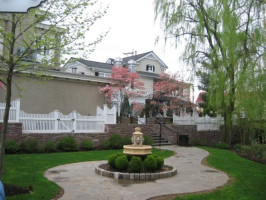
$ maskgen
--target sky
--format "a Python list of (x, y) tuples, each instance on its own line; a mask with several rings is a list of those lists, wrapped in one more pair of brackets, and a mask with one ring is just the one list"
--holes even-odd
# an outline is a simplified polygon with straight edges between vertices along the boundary
[[(184, 48), (184, 44), (180, 43), (175, 44), (174, 40), (170, 40), (165, 44), (163, 37), (163, 32), (160, 26), (160, 21), (155, 19), (153, 0), (102, 0), (103, 6), (110, 6), (106, 14), (103, 18), (96, 22), (91, 31), (95, 34), (109, 30), (108, 34), (101, 43), (96, 46), (95, 51), (88, 56), (89, 61), (90, 60), (101, 62), (106, 62), (108, 58), (125, 57), (130, 55), (124, 55), (124, 53), (135, 51), (139, 54), (152, 51), (167, 65), (170, 72), (173, 73), (178, 73), (183, 80), (187, 82), (193, 83), (193, 78), (191, 75), (191, 67), (183, 63), (179, 58)], [(159, 38), (159, 42), (155, 43), (157, 35)], [(197, 97), (198, 91), (196, 91), (194, 99)]]

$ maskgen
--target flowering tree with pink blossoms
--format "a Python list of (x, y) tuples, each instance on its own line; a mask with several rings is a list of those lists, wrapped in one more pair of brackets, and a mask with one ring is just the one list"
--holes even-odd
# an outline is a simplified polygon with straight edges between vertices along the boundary
[(153, 90), (153, 100), (149, 103), (153, 106), (158, 108), (158, 110), (165, 111), (165, 110), (170, 111), (179, 108), (183, 106), (189, 106), (192, 104), (188, 101), (183, 100), (188, 98), (187, 97), (184, 93), (184, 89), (189, 88), (189, 84), (185, 83), (182, 81), (180, 81), (180, 77), (176, 74), (163, 73), (161, 74), (160, 74), (158, 79), (155, 83), (154, 81)]
[(104, 93), (106, 98), (110, 102), (114, 102), (114, 101), (118, 102), (119, 106), (121, 107), (125, 107), (124, 103), (129, 102), (126, 100), (128, 100), (134, 105), (133, 108), (139, 108), (139, 105), (135, 100), (140, 97), (144, 94), (144, 83), (141, 81), (139, 76), (137, 72), (130, 72), (129, 69), (123, 66), (119, 67), (115, 66), (112, 69), (111, 79), (111, 83), (108, 85), (99, 89), (100, 93)]

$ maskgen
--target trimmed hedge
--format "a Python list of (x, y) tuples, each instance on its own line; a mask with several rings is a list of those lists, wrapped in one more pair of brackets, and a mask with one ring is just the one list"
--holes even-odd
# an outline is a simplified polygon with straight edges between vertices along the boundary
[(129, 168), (130, 172), (137, 173), (141, 172), (142, 168), (142, 159), (140, 157), (132, 156), (132, 157), (129, 164)]
[(117, 157), (122, 156), (125, 154), (118, 152), (120, 153), (117, 153), (113, 154), (108, 157), (108, 163), (111, 167), (115, 168), (115, 159), (116, 161)]
[(19, 146), (16, 141), (6, 141), (5, 146), (5, 152), (8, 154), (13, 154), (18, 153), (19, 149)]
[(118, 156), (115, 160), (115, 168), (116, 168), (120, 170), (126, 170), (129, 164), (128, 160), (126, 156), (127, 155), (121, 155), (123, 156)]
[(34, 153), (39, 152), (39, 148), (38, 141), (35, 139), (28, 139), (26, 140), (21, 142), (20, 145), (20, 151), (23, 153)]
[(157, 160), (154, 156), (150, 155), (146, 157), (143, 162), (143, 166), (145, 171), (155, 171), (157, 168)]
[(62, 138), (57, 145), (58, 150), (69, 152), (73, 151), (77, 151), (78, 150), (78, 146), (76, 140), (74, 138), (70, 137), (67, 136), (67, 137)]
[(55, 152), (57, 151), (56, 144), (54, 141), (47, 141), (44, 145), (43, 149), (45, 153), (46, 152), (48, 153)]
[(117, 134), (115, 134), (111, 136), (108, 140), (104, 140), (101, 144), (102, 148), (105, 149), (122, 149), (124, 145), (131, 144), (131, 139), (128, 137), (123, 137)]
[(83, 140), (80, 145), (80, 149), (83, 150), (87, 151), (88, 150), (92, 150), (93, 148), (93, 142), (90, 140)]
[(146, 157), (142, 157), (127, 155), (119, 152), (111, 155), (108, 158), (108, 162), (109, 166), (115, 169), (121, 170), (123, 171), (127, 170), (129, 172), (135, 173), (139, 173), (145, 171), (153, 172), (156, 170), (161, 170), (164, 164), (164, 159), (162, 158), (163, 157), (150, 155)]

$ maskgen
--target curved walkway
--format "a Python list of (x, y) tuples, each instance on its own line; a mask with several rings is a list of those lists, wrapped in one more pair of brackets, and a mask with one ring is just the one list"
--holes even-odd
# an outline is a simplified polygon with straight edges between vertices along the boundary
[(223, 185), (228, 182), (228, 176), (224, 173), (215, 169), (201, 165), (201, 161), (208, 155), (207, 151), (198, 148), (190, 147), (168, 146), (163, 148), (177, 152), (177, 154), (165, 160), (165, 164), (171, 165), (177, 168), (178, 173), (174, 177), (147, 182), (136, 182), (114, 179), (100, 176), (95, 173), (95, 167), (102, 163), (106, 163), (106, 161), (100, 161), (84, 162), (64, 165), (52, 168), (45, 172), (45, 176), (50, 180), (56, 183), (64, 189), (64, 194), (59, 200), (86, 200), (90, 199), (97, 200), (142, 200), (157, 196), (173, 194), (178, 194), (196, 192), (213, 189)]

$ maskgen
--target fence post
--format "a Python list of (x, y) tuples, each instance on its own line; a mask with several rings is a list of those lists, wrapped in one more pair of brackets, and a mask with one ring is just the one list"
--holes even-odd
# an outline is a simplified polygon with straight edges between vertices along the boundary
[(20, 112), (20, 99), (17, 99), (16, 102), (16, 117), (15, 121), (18, 122), (19, 122), (20, 118), (19, 120)]
[(105, 122), (106, 125), (107, 123), (107, 118), (108, 112), (107, 108), (108, 110), (107, 104), (104, 104), (104, 109), (103, 114)]
[(77, 120), (77, 111), (74, 110), (73, 113), (73, 117), (75, 117), (71, 120), (73, 120), (73, 132), (75, 133), (76, 132), (76, 128), (77, 122), (76, 124)]
[(98, 106), (97, 105), (96, 112), (96, 116), (100, 116), (102, 113), (101, 112), (101, 108)]
[(58, 113), (59, 111), (58, 110), (54, 110), (54, 116), (55, 130), (54, 129), (55, 133), (58, 133), (58, 124), (60, 119), (59, 118), (59, 114)]

